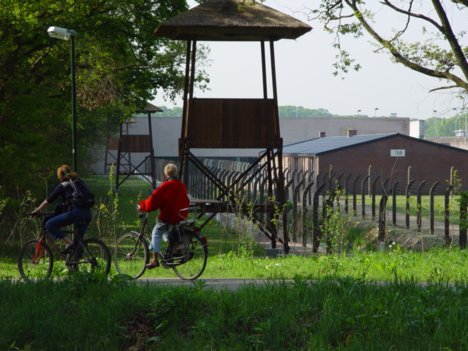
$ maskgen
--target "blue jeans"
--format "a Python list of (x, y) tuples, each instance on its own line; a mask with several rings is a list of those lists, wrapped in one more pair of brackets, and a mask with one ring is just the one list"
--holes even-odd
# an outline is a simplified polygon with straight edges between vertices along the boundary
[(160, 248), (161, 238), (162, 238), (164, 234), (168, 233), (169, 225), (165, 223), (161, 222), (157, 222), (152, 231), (152, 234), (149, 248), (152, 252), (156, 253), (160, 253)]
[(67, 226), (72, 224), (76, 224), (79, 236), (83, 237), (90, 222), (92, 217), (90, 209), (77, 208), (70, 211), (59, 214), (45, 219), (44, 228), (56, 239), (61, 239), (66, 235), (61, 229), (61, 227)]

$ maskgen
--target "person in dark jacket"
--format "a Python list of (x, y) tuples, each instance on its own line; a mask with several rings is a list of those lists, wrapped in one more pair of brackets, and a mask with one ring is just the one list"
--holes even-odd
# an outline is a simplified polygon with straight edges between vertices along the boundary
[(157, 187), (147, 199), (141, 201), (137, 207), (137, 210), (143, 212), (150, 212), (159, 209), (159, 214), (157, 222), (153, 229), (151, 238), (150, 249), (153, 252), (151, 261), (145, 267), (151, 269), (159, 266), (158, 256), (160, 251), (160, 245), (162, 236), (167, 233), (169, 225), (176, 224), (187, 218), (188, 214), (189, 199), (188, 199), (186, 186), (176, 178), (177, 174), (177, 166), (171, 163), (165, 165), (164, 172), (166, 180)]
[(65, 235), (61, 228), (72, 224), (76, 225), (77, 230), (82, 239), (92, 218), (91, 212), (90, 208), (82, 208), (75, 205), (72, 200), (74, 190), (73, 186), (70, 182), (83, 181), (79, 178), (77, 173), (73, 172), (68, 165), (64, 164), (57, 168), (57, 176), (59, 180), (59, 184), (54, 189), (47, 197), (32, 213), (32, 215), (37, 215), (50, 204), (57, 200), (61, 201), (53, 215), (46, 216), (44, 220), (44, 228), (56, 239), (62, 240), (68, 245), (62, 253), (69, 253), (74, 249), (74, 245), (71, 239)]

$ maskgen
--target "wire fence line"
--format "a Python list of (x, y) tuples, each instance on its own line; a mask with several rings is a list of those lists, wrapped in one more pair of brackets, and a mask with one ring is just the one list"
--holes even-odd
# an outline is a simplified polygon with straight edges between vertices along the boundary
[[(281, 209), (278, 203), (278, 211), (285, 211), (288, 216), (278, 216), (278, 232), (281, 239), (300, 243), (304, 246), (311, 245), (315, 252), (324, 238), (323, 226), (332, 212), (338, 212), (357, 221), (363, 219), (373, 221), (378, 229), (378, 240), (384, 243), (389, 228), (398, 227), (433, 235), (442, 235), (447, 245), (456, 244), (452, 242), (452, 237), (458, 235), (458, 245), (462, 248), (466, 248), (467, 238), (467, 196), (457, 196), (457, 182), (455, 178), (447, 180), (442, 179), (431, 184), (422, 179), (394, 179), (372, 174), (335, 174), (331, 171), (323, 174), (314, 174), (314, 172), (283, 168), (285, 203)], [(248, 162), (214, 159), (204, 159), (203, 163), (217, 179), (232, 190), (227, 194), (222, 194), (214, 183), (197, 169), (189, 166), (185, 171), (188, 175), (187, 187), (192, 198), (231, 202), (235, 197), (237, 205), (261, 205), (268, 206), (275, 203), (275, 199), (268, 198), (268, 171), (265, 167), (260, 173)], [(156, 159), (157, 179), (164, 179), (162, 172), (165, 164), (172, 160)], [(282, 229), (282, 221), (288, 221), (286, 229)], [(275, 194), (279, 189), (273, 189)]]

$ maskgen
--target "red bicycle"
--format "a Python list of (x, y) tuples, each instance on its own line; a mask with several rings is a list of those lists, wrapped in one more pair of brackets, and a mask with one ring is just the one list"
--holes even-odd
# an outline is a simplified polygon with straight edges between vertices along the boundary
[[(47, 234), (43, 227), (39, 233), (37, 238), (29, 241), (24, 244), (21, 249), (18, 261), (18, 269), (21, 276), (24, 280), (30, 281), (32, 280), (37, 281), (47, 279), (51, 276), (54, 269), (54, 252), (56, 253), (59, 260), (63, 258), (65, 270), (69, 272), (85, 272), (107, 276), (110, 270), (111, 262), (111, 257), (109, 249), (103, 241), (93, 238), (84, 239), (74, 230), (68, 230), (64, 232), (73, 234), (73, 238), (74, 248), (70, 253), (62, 254), (63, 248), (59, 247), (54, 241), (47, 238)], [(41, 214), (40, 218), (49, 214)]]

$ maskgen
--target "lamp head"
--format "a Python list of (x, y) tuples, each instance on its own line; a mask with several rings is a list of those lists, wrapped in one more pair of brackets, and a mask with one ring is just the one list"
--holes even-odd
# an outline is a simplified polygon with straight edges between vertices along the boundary
[(53, 26), (52, 26), (48, 28), (47, 32), (50, 37), (62, 40), (69, 40), (71, 36), (76, 36), (76, 31), (69, 29)]

